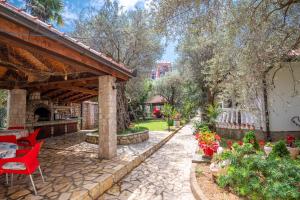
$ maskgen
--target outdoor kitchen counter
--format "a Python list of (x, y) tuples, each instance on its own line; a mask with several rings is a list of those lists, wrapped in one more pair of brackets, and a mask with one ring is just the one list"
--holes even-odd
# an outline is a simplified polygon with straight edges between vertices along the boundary
[(71, 119), (69, 120), (59, 120), (47, 121), (43, 121), (32, 123), (27, 123), (26, 126), (31, 129), (41, 128), (39, 135), (38, 134), (38, 139), (49, 138), (47, 137), (57, 136), (70, 133), (77, 132), (78, 128), (77, 130), (78, 120), (76, 119)]

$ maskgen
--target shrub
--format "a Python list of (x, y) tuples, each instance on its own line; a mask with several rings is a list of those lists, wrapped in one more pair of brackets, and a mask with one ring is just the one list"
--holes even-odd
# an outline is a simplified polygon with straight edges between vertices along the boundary
[(195, 121), (197, 122), (194, 122), (193, 126), (195, 130), (194, 134), (195, 133), (200, 132), (205, 132), (209, 131), (210, 133), (210, 130), (208, 124), (205, 122), (199, 121)]
[(235, 144), (232, 146), (234, 147), (232, 151), (227, 151), (218, 156), (218, 159), (225, 160), (229, 160), (230, 164), (227, 169), (227, 172), (217, 178), (218, 185), (224, 188), (228, 187), (237, 194), (254, 200), (260, 199), (265, 200), (265, 199), (286, 200), (295, 200), (300, 198), (299, 184), (300, 180), (300, 165), (299, 161), (290, 159), (289, 157), (279, 158), (281, 157), (265, 157), (262, 151), (257, 151), (254, 149), (252, 144), (247, 143), (242, 146)]
[(255, 149), (259, 149), (259, 145), (256, 139), (255, 132), (253, 131), (249, 131), (247, 132), (246, 132), (244, 137), (243, 140), (244, 143), (248, 143), (252, 144)]
[(285, 157), (289, 156), (290, 153), (289, 152), (284, 141), (280, 140), (282, 141), (278, 141), (274, 146), (271, 153), (270, 152), (270, 156), (281, 157)]

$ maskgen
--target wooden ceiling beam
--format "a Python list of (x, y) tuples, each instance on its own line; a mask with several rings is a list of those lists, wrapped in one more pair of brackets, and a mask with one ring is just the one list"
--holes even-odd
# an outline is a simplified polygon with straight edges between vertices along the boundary
[(84, 97), (77, 99), (76, 99), (71, 102), (79, 102), (77, 103), (82, 102), (84, 101), (92, 98), (96, 96), (95, 95), (91, 95), (89, 96)]
[(61, 100), (71, 96), (75, 94), (79, 94), (78, 93), (73, 91), (70, 91), (66, 92), (62, 94), (60, 94), (52, 98), (55, 98), (59, 100)]
[(71, 102), (76, 99), (81, 98), (88, 96), (90, 96), (85, 94), (79, 93), (81, 94), (77, 94), (70, 97), (66, 98), (61, 101), (66, 102)]
[(98, 91), (93, 90), (84, 88), (84, 87), (68, 86), (58, 85), (60, 86), (55, 86), (60, 89), (73, 91), (78, 92), (79, 92), (92, 95), (98, 95)]
[(27, 84), (23, 85), (22, 88), (39, 87), (48, 86), (52, 86), (56, 87), (54, 86), (65, 85), (70, 84), (78, 82), (82, 82), (86, 81), (97, 80), (98, 78), (98, 76), (95, 76), (91, 77), (81, 78), (70, 80), (54, 81), (39, 83), (39, 82)]
[(10, 47), (9, 49), (10, 54), (16, 54), (20, 57), (24, 59), (28, 63), (35, 68), (42, 71), (49, 71), (49, 67), (47, 66), (38, 59), (30, 52), (20, 48), (14, 47)]
[[(113, 76), (126, 81), (132, 76), (130, 72), (127, 72), (121, 68), (114, 66), (113, 62), (108, 59), (102, 58), (95, 55), (84, 48), (71, 42), (62, 36), (54, 35), (57, 39), (53, 39), (46, 36), (44, 37), (35, 36), (34, 34), (30, 34), (34, 28), (29, 28), (25, 26), (3, 17), (1, 17), (0, 20), (0, 40), (8, 44), (17, 46), (31, 51), (36, 52), (42, 53), (53, 57), (53, 58), (61, 60), (65, 63), (69, 63), (71, 66), (75, 64), (83, 67), (92, 71), (96, 73), (100, 73), (109, 74)], [(40, 32), (46, 30), (39, 29)], [(51, 33), (47, 31), (48, 35)], [(15, 33), (17, 34), (10, 34)]]
[(54, 89), (52, 90), (51, 90), (41, 94), (41, 96), (46, 96), (50, 98), (51, 98), (59, 93), (63, 92), (63, 91), (58, 89)]

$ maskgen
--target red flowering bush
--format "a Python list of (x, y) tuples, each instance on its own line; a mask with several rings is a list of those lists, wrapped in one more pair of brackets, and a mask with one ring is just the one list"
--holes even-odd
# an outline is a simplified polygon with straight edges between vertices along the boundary
[(293, 147), (296, 140), (296, 138), (295, 137), (291, 135), (287, 135), (286, 140), (286, 142), (289, 147)]
[(227, 149), (228, 147), (231, 151), (232, 147), (233, 142), (230, 140), (228, 140), (227, 143)]
[(218, 151), (217, 150), (219, 147), (219, 142), (221, 139), (221, 137), (215, 133), (210, 131), (211, 130), (204, 130), (206, 131), (202, 131), (195, 134), (195, 138), (198, 142), (199, 147), (201, 148), (206, 156), (213, 156), (214, 153)]
[(155, 107), (153, 110), (153, 114), (156, 118), (160, 118), (162, 116), (161, 111), (157, 108)]
[(261, 140), (259, 141), (259, 145), (262, 149), (265, 145), (265, 141), (264, 140)]

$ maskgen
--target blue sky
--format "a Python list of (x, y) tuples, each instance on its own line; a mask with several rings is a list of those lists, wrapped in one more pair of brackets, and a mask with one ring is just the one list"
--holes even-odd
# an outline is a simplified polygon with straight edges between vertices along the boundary
[[(90, 6), (95, 7), (99, 7), (103, 4), (103, 0), (62, 0), (64, 1), (64, 5), (63, 18), (65, 23), (64, 26), (58, 27), (57, 28), (62, 31), (68, 33), (68, 32), (72, 32), (74, 28), (74, 20), (78, 19), (80, 13), (83, 8), (90, 7)], [(161, 59), (161, 60), (174, 62), (176, 59), (177, 55), (175, 51), (176, 45), (176, 43), (169, 41), (166, 47), (165, 46), (165, 51)], [(147, 2), (150, 0), (119, 0), (120, 4), (124, 7), (122, 8), (126, 10), (130, 9), (134, 9), (134, 8), (137, 3), (140, 7), (145, 5), (145, 1)], [(8, 2), (13, 4), (16, 6), (20, 7), (24, 6), (24, 1), (26, 0), (8, 0)]]

